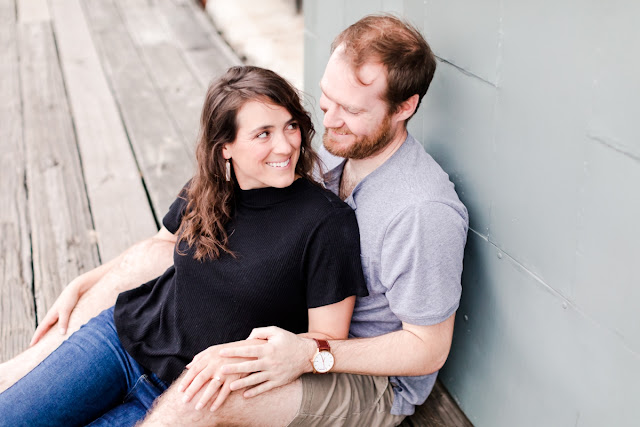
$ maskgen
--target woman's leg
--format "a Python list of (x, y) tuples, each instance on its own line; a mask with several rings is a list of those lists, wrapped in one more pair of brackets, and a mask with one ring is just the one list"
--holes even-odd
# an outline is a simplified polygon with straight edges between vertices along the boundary
[(133, 388), (126, 397), (124, 403), (117, 406), (90, 424), (91, 427), (104, 427), (108, 426), (129, 427), (135, 426), (137, 422), (142, 421), (155, 400), (159, 395), (167, 389), (167, 385), (152, 374), (141, 376)]
[(27, 375), (0, 395), (0, 426), (84, 425), (94, 420), (113, 407), (120, 404), (128, 391), (144, 373), (139, 365), (133, 361), (120, 344), (113, 321), (113, 307), (103, 312), (76, 332), (55, 351)]
[(137, 422), (145, 418), (147, 410), (139, 401), (132, 401), (119, 405), (91, 423), (86, 427), (110, 427), (114, 426), (123, 427), (131, 427), (135, 426)]
[(83, 295), (71, 315), (67, 335), (60, 335), (57, 326), (53, 327), (39, 342), (8, 361), (0, 364), (0, 393), (7, 389), (25, 375), (32, 370), (54, 351), (74, 332), (104, 310), (114, 305), (119, 293), (138, 284), (127, 282), (118, 275), (114, 274), (108, 274), (84, 295)]

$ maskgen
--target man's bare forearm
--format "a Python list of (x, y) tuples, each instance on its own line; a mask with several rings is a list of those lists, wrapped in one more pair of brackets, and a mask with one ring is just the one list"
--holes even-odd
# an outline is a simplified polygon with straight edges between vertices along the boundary
[(153, 237), (137, 243), (129, 248), (116, 258), (105, 264), (79, 277), (78, 287), (81, 295), (77, 308), (73, 311), (70, 321), (71, 331), (75, 330), (106, 308), (114, 304), (119, 293), (135, 288), (157, 277), (173, 264), (173, 254), (174, 242)]
[[(450, 349), (453, 330), (454, 315), (438, 325), (424, 326), (404, 325), (404, 329), (375, 337), (367, 338), (354, 338), (346, 340), (329, 340), (331, 350), (335, 357), (335, 364), (332, 371), (337, 372), (367, 375), (394, 376), (410, 376), (425, 375), (438, 371), (446, 360)], [(307, 372), (311, 372), (310, 364)]]
[[(166, 271), (173, 263), (173, 251), (175, 243), (170, 241), (154, 237), (135, 244), (118, 257), (105, 274), (111, 277), (108, 284), (120, 292), (134, 288), (157, 277)], [(95, 285), (100, 286), (100, 281)]]
[(397, 376), (406, 376), (427, 375), (440, 369), (446, 358), (441, 356), (442, 352), (430, 349), (427, 345), (407, 331), (397, 331), (385, 335), (373, 338), (353, 339), (341, 341), (331, 341), (330, 345), (336, 361), (333, 371), (366, 375)]
[(174, 242), (154, 237), (134, 245), (118, 257), (106, 264), (80, 276), (77, 285), (82, 290), (80, 299), (71, 313), (66, 334), (61, 335), (57, 327), (49, 329), (37, 343), (12, 359), (0, 365), (0, 392), (6, 389), (36, 366), (52, 352), (71, 334), (77, 330), (90, 319), (114, 304), (119, 293), (136, 287), (162, 274), (173, 262), (173, 254)]

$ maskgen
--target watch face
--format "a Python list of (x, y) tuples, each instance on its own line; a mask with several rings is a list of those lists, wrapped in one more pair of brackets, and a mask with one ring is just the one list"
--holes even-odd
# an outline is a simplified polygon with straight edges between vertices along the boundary
[(316, 354), (313, 360), (313, 365), (316, 371), (320, 373), (324, 373), (329, 371), (333, 367), (334, 363), (334, 357), (330, 352), (326, 351), (321, 351)]

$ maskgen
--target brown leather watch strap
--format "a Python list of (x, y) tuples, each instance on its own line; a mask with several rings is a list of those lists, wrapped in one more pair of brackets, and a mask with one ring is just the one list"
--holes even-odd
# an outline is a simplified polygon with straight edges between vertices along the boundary
[(314, 338), (315, 342), (316, 341), (318, 348), (319, 351), (330, 351), (330, 347), (328, 341)]

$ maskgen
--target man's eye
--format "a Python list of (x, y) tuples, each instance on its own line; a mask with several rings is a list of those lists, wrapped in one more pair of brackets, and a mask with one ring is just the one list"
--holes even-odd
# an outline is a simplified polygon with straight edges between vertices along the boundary
[(258, 138), (263, 139), (268, 137), (269, 136), (269, 132), (267, 131), (265, 131), (261, 133), (256, 136)]

